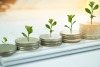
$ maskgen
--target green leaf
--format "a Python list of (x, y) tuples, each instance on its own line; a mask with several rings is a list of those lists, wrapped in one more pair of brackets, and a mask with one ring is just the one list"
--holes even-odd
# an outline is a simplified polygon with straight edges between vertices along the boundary
[(72, 23), (72, 25), (77, 22), (75, 21)]
[(26, 34), (22, 32), (22, 34), (25, 38), (26, 37), (28, 36)]
[(53, 21), (55, 22), (51, 25), (54, 26), (58, 23), (55, 21)]
[(29, 33), (30, 35), (33, 31), (32, 26), (30, 26), (30, 30)]
[(99, 5), (95, 5), (93, 9), (94, 10), (98, 9), (99, 7)]
[(47, 24), (45, 24), (46, 28), (50, 29), (50, 26)]
[(66, 15), (68, 16), (68, 20), (71, 24), (72, 23), (72, 19), (73, 19), (75, 15)]
[(2, 41), (3, 44), (6, 44), (4, 43), (6, 42)]
[(66, 25), (64, 26), (70, 29), (70, 27)]
[(3, 37), (5, 43), (6, 41), (7, 43), (7, 38), (5, 37)]
[(53, 21), (53, 20), (54, 19), (49, 19), (48, 23), (49, 22), (51, 25)]
[(7, 38), (5, 37), (3, 37), (3, 39), (2, 43), (6, 44), (5, 43), (7, 42)]
[(87, 8), (85, 8), (85, 11), (90, 14), (91, 14), (91, 11)]
[(73, 19), (75, 15), (71, 15), (72, 20)]
[(25, 27), (29, 35), (30, 34), (33, 32), (32, 26), (28, 26), (26, 25)]
[(92, 1), (90, 1), (89, 6), (92, 8), (94, 4), (94, 2)]
[(72, 22), (72, 20), (71, 15), (67, 15), (68, 17), (68, 21), (71, 22)]

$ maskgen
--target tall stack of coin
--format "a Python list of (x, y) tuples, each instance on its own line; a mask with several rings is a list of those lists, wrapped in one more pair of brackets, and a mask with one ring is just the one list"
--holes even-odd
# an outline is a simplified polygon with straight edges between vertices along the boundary
[(86, 39), (91, 40), (100, 39), (100, 23), (94, 22), (93, 23), (91, 26), (90, 22), (89, 22), (85, 24), (80, 24), (80, 31), (81, 37), (82, 39)]
[(17, 49), (15, 45), (9, 44), (0, 44), (0, 56), (7, 56), (11, 55), (16, 52), (16, 48)]
[(19, 38), (15, 40), (16, 45), (18, 50), (34, 50), (39, 48), (39, 40), (36, 38), (30, 37), (29, 43), (27, 39), (28, 38), (23, 37), (21, 38)]
[(80, 34), (75, 32), (73, 33), (69, 33), (66, 31), (61, 31), (61, 33), (60, 33), (62, 37), (62, 41), (65, 43), (73, 43), (80, 42), (81, 38), (80, 39)]
[(40, 35), (40, 37), (41, 45), (49, 47), (58, 46), (62, 44), (62, 37), (59, 35), (52, 35), (51, 38), (49, 34), (42, 34), (44, 35)]

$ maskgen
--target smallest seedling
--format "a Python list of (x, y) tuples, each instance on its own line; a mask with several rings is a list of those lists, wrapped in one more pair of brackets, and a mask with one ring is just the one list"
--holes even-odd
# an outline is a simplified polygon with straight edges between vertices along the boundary
[(72, 21), (75, 16), (76, 15), (67, 15), (68, 17), (68, 21), (70, 24), (70, 26), (66, 25), (64, 26), (68, 28), (69, 28), (70, 32), (71, 33), (72, 33), (72, 29), (73, 25), (76, 21)]
[(5, 38), (4, 36), (3, 39), (2, 43), (6, 44), (7, 40), (6, 36)]
[(32, 26), (27, 26), (26, 24), (25, 29), (26, 29), (28, 34), (25, 34), (23, 31), (22, 34), (23, 36), (27, 38), (27, 39), (29, 43), (29, 36), (33, 31)]
[(50, 38), (52, 34), (52, 32), (55, 31), (51, 28), (57, 24), (57, 22), (52, 19), (48, 19), (50, 20), (48, 21), (50, 25), (46, 24), (45, 25), (47, 29), (48, 27), (50, 34)]

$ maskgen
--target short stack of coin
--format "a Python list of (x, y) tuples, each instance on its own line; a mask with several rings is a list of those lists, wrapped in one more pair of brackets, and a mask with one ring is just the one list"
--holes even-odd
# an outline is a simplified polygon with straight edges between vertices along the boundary
[(80, 39), (80, 34), (76, 33), (78, 34), (74, 33), (75, 34), (67, 33), (62, 31), (61, 33), (60, 33), (62, 37), (62, 41), (65, 43), (73, 43), (80, 42), (81, 38)]
[(44, 35), (40, 35), (40, 39), (41, 43), (42, 46), (53, 47), (54, 46), (58, 46), (62, 44), (62, 37), (59, 35), (52, 35), (51, 38), (49, 34), (42, 34)]
[(34, 50), (39, 48), (39, 43), (40, 43), (38, 39), (36, 38), (30, 37), (30, 41), (28, 42), (26, 38), (22, 37), (24, 38), (19, 38), (15, 40), (16, 45), (18, 50)]
[(16, 48), (17, 49), (15, 45), (9, 44), (0, 44), (0, 56), (9, 56), (16, 52)]

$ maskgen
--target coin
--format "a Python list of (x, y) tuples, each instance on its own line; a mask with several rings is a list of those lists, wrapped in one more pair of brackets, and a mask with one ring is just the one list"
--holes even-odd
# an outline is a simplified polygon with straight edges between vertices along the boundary
[(27, 39), (28, 38), (23, 37), (21, 38), (19, 38), (15, 40), (16, 45), (19, 51), (20, 50), (34, 50), (39, 48), (39, 43), (40, 43), (38, 39), (36, 38), (30, 37), (29, 43)]
[(41, 41), (41, 45), (49, 47), (58, 46), (62, 44), (62, 42), (56, 43), (42, 43)]
[(11, 55), (16, 52), (17, 47), (15, 45), (9, 44), (1, 44), (0, 47), (0, 56), (7, 56)]
[(74, 31), (74, 33), (68, 33), (65, 31), (61, 31), (60, 35), (62, 36), (62, 41), (65, 43), (73, 43), (80, 42), (81, 39), (80, 34)]
[(61, 45), (62, 43), (62, 37), (59, 35), (54, 35), (56, 34), (52, 35), (52, 36), (51, 38), (49, 34), (42, 34), (44, 35), (40, 35), (40, 37), (41, 45), (50, 47), (55, 46)]
[(75, 43), (80, 42), (81, 39), (76, 39), (72, 40), (66, 39), (61, 40), (65, 43)]

